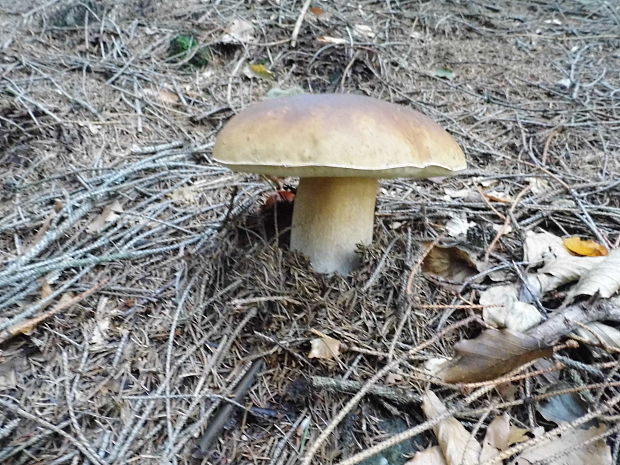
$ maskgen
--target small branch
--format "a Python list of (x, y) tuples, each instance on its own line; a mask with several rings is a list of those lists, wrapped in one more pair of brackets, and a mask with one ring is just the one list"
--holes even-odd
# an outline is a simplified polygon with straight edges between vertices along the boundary
[(594, 321), (605, 320), (609, 320), (620, 321), (620, 307), (608, 301), (601, 301), (586, 309), (581, 305), (573, 305), (568, 307), (561, 312), (553, 315), (547, 320), (541, 324), (529, 330), (526, 334), (539, 340), (541, 344), (550, 345), (559, 338), (568, 334), (582, 324), (586, 324)]
[(295, 47), (297, 42), (297, 38), (299, 34), (303, 21), (312, 0), (305, 0), (299, 15), (297, 19), (291, 36), (290, 43), (291, 47)]
[[(310, 383), (313, 388), (336, 392), (355, 394), (364, 386), (364, 382), (331, 378), (319, 376), (311, 376)], [(368, 393), (372, 395), (404, 405), (421, 402), (421, 397), (407, 389), (396, 388), (380, 385), (374, 385), (369, 388)]]

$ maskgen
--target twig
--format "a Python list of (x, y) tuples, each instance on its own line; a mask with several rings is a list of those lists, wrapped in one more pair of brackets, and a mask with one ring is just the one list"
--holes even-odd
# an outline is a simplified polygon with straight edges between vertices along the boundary
[[(356, 393), (364, 386), (364, 382), (331, 378), (319, 376), (313, 376), (309, 378), (312, 387), (317, 389), (345, 393)], [(404, 405), (421, 402), (421, 397), (409, 390), (381, 385), (373, 385), (368, 390), (369, 394), (389, 400)]]
[(305, 0), (304, 4), (303, 4), (299, 15), (297, 19), (291, 36), (290, 43), (291, 47), (295, 47), (297, 43), (297, 38), (299, 34), (304, 18), (308, 10), (312, 0)]

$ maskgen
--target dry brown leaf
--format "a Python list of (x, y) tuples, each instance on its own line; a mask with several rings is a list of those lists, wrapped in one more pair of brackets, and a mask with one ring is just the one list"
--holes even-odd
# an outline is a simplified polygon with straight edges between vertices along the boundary
[(172, 105), (176, 104), (180, 102), (179, 96), (175, 93), (165, 88), (162, 88), (157, 90), (147, 89), (143, 89), (143, 95), (152, 98), (159, 100), (160, 102)]
[(585, 295), (592, 296), (596, 294), (603, 298), (609, 298), (617, 292), (620, 288), (620, 249), (615, 249), (606, 257), (581, 257), (582, 260), (589, 258), (591, 260), (601, 259), (601, 261), (591, 268), (587, 274), (582, 275), (578, 283), (569, 292), (569, 300), (578, 295)]
[(323, 8), (317, 7), (309, 7), (309, 9), (308, 9), (313, 15), (318, 16), (325, 14), (325, 10)]
[(540, 312), (533, 305), (518, 301), (518, 291), (515, 284), (497, 286), (491, 287), (481, 293), (479, 303), (485, 306), (483, 310), (483, 319), (488, 323), (499, 328), (506, 328), (513, 331), (520, 332), (524, 332), (540, 323), (542, 319)]
[(584, 240), (576, 236), (563, 239), (564, 246), (570, 251), (578, 255), (595, 257), (600, 256), (607, 256), (609, 253), (608, 249), (604, 246), (592, 240)]
[(404, 465), (448, 465), (446, 462), (441, 449), (439, 446), (433, 446), (422, 451), (418, 452), (414, 455), (412, 459), (408, 460)]
[(106, 224), (116, 221), (120, 216), (123, 211), (122, 204), (118, 200), (114, 200), (112, 203), (104, 208), (101, 214), (96, 217), (88, 226), (86, 230), (91, 233), (98, 233), (104, 228)]
[[(526, 450), (510, 464), (515, 465), (531, 465), (541, 463), (548, 465), (612, 465), (611, 449), (606, 443), (604, 439), (598, 440), (585, 446), (573, 450), (574, 447), (580, 445), (593, 438), (604, 433), (608, 429), (604, 424), (598, 427), (587, 429), (581, 429), (577, 428), (564, 433), (550, 441), (546, 441)], [(548, 460), (552, 457), (557, 455), (556, 459)]]
[(473, 258), (464, 250), (457, 247), (444, 247), (435, 245), (426, 256), (422, 264), (422, 272), (441, 277), (453, 282), (462, 283), (479, 272), (479, 266)]
[(311, 340), (311, 349), (308, 355), (308, 358), (315, 358), (327, 360), (339, 359), (341, 342), (327, 335), (321, 335), (323, 336)]
[[(480, 445), (476, 440), (464, 427), (460, 422), (453, 417), (449, 417), (436, 425), (433, 429), (446, 462), (449, 465), (475, 465), (479, 463)], [(431, 391), (426, 391), (422, 400), (422, 408), (427, 418), (432, 419), (445, 413), (447, 409), (438, 397)]]
[(535, 359), (551, 355), (553, 349), (540, 347), (540, 341), (530, 336), (505, 330), (494, 330), (490, 329), (484, 331), (475, 339), (459, 341), (455, 346), (455, 356), (438, 374), (445, 382), (454, 383), (462, 383), (486, 381), (499, 377), (519, 366)]
[(514, 444), (528, 440), (530, 438), (526, 435), (527, 430), (520, 428), (511, 425), (509, 417), (506, 413), (495, 418), (488, 426), (485, 437), (482, 443), (482, 449), (480, 457), (480, 462), (484, 462), (491, 459)]

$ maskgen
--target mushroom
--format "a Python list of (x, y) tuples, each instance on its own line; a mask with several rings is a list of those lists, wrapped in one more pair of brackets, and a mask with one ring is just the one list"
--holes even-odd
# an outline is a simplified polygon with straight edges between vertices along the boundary
[(466, 167), (464, 154), (455, 140), (437, 124), (425, 116), (406, 107), (359, 95), (339, 94), (306, 94), (270, 99), (250, 106), (232, 118), (218, 134), (213, 152), (215, 160), (233, 170), (267, 175), (300, 177), (293, 213), (290, 247), (309, 257), (314, 270), (325, 273), (349, 274), (358, 264), (357, 245), (372, 243), (375, 205), (379, 178), (445, 176)]

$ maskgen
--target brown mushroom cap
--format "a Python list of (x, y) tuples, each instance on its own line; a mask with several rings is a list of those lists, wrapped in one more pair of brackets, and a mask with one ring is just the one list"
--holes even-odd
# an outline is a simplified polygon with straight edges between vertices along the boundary
[(466, 167), (465, 157), (457, 142), (435, 122), (420, 113), (406, 107), (359, 95), (341, 94), (309, 94), (271, 99), (252, 105), (231, 119), (218, 135), (214, 150), (214, 159), (232, 170), (281, 176), (318, 177), (367, 177), (384, 178), (401, 177), (422, 178), (447, 175)]

